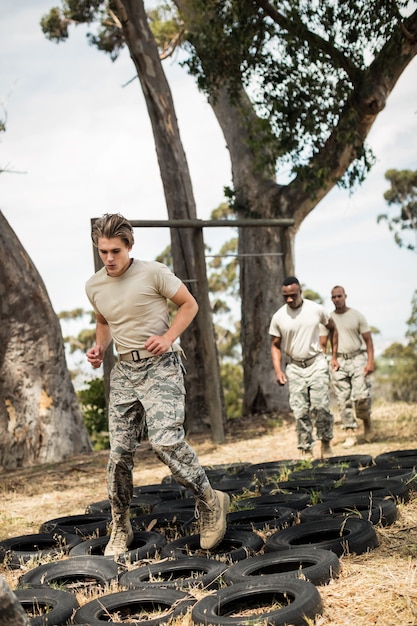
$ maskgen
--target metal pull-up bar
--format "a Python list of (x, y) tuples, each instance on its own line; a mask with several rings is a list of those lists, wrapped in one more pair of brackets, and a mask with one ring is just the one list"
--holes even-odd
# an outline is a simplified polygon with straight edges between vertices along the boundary
[(263, 218), (256, 219), (254, 218), (230, 220), (223, 219), (211, 220), (193, 219), (188, 219), (149, 220), (128, 220), (133, 227), (159, 227), (182, 228), (195, 228), (218, 227), (256, 227), (262, 226), (289, 227), (294, 225), (294, 219), (286, 218), (267, 219)]
[[(253, 218), (245, 219), (222, 219), (212, 220), (190, 219), (146, 220), (128, 220), (132, 227), (140, 228), (161, 227), (193, 229), (198, 229), (202, 232), (205, 227), (220, 227), (239, 228), (250, 227), (254, 228), (261, 227), (277, 227), (286, 228), (294, 225), (294, 220), (285, 218), (277, 219)], [(224, 442), (224, 434), (222, 416), (223, 411), (220, 400), (220, 390), (212, 388), (208, 398), (208, 412), (213, 433), (214, 440), (218, 442)], [(112, 344), (110, 344), (106, 351), (103, 364), (106, 395), (108, 401), (110, 372), (114, 364), (114, 357)], [(217, 385), (217, 355), (212, 346), (208, 344), (207, 348), (206, 365), (207, 371), (212, 374), (211, 378)], [(211, 324), (211, 312), (205, 307), (200, 307), (200, 316), (203, 320), (200, 325), (206, 328)], [(95, 272), (102, 267), (102, 263), (97, 248), (93, 245)], [(238, 255), (237, 256), (281, 255), (281, 253), (265, 253)], [(194, 279), (181, 279), (185, 282), (198, 282), (198, 277)], [(92, 226), (98, 218), (91, 218)], [(206, 281), (206, 277), (202, 276), (202, 281), (202, 285)]]

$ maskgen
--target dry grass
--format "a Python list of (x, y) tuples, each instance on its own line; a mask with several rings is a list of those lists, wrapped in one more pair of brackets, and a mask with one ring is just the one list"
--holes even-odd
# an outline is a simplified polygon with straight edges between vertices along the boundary
[[(407, 503), (399, 506), (399, 520), (389, 528), (376, 527), (380, 546), (364, 555), (348, 555), (341, 558), (342, 572), (338, 579), (319, 589), (325, 612), (314, 621), (315, 626), (399, 626), (417, 625), (417, 494)], [(62, 516), (83, 514), (87, 505), (106, 498), (106, 473), (107, 451), (86, 457), (75, 457), (60, 464), (27, 468), (0, 475), (0, 539), (39, 532), (40, 525), (47, 520)], [(190, 437), (190, 442), (196, 450), (203, 465), (209, 466), (239, 462), (256, 463), (281, 459), (298, 458), (293, 420), (258, 416), (228, 423), (226, 443), (220, 446), (201, 436)], [(373, 410), (373, 440), (368, 443), (359, 437), (359, 444), (351, 453), (376, 455), (391, 450), (417, 448), (417, 405), (380, 403)], [(138, 456), (134, 476), (136, 485), (155, 484), (168, 474), (167, 468), (159, 462), (145, 443)], [(24, 566), (20, 571), (8, 569), (2, 565), (0, 571), (12, 588), (16, 587), (18, 579), (28, 567)], [(333, 449), (335, 455), (347, 454), (341, 444), (345, 436), (336, 422)], [(193, 626), (188, 614), (172, 621), (172, 626)], [(90, 600), (93, 595), (79, 592), (77, 598), (81, 605)], [(114, 585), (105, 592), (115, 592)], [(195, 591), (197, 598), (205, 592)]]

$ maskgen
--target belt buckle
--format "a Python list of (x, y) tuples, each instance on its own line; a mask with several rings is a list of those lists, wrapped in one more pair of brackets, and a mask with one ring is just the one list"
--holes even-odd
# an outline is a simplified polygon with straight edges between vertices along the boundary
[(132, 361), (135, 362), (139, 362), (141, 359), (140, 354), (138, 350), (133, 350), (132, 352), (131, 350)]
[(308, 366), (307, 361), (308, 360), (304, 360), (299, 363), (301, 363), (301, 367), (303, 368), (306, 368)]

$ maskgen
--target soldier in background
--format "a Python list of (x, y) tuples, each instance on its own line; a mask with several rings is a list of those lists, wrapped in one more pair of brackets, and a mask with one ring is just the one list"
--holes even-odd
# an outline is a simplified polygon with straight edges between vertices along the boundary
[[(282, 294), (286, 303), (273, 315), (268, 333), (272, 336), (271, 347), (271, 356), (278, 384), (289, 384), (289, 404), (296, 420), (298, 447), (304, 457), (311, 457), (314, 443), (313, 428), (315, 426), (317, 437), (321, 442), (321, 457), (331, 456), (330, 442), (333, 437), (333, 416), (330, 410), (329, 391), (329, 370), (326, 358), (321, 348), (320, 327), (322, 325), (329, 330), (333, 349), (332, 367), (336, 365), (337, 336), (334, 323), (321, 305), (307, 299), (303, 299), (300, 283), (295, 276), (285, 278), (282, 288)], [(285, 374), (282, 368), (284, 360), (283, 350), (290, 361), (286, 367)]]
[(371, 384), (368, 376), (374, 371), (374, 347), (370, 328), (363, 314), (358, 311), (347, 306), (346, 301), (347, 296), (343, 287), (335, 286), (331, 292), (331, 299), (336, 309), (330, 314), (338, 332), (337, 367), (331, 370), (331, 381), (337, 401), (342, 423), (342, 427), (346, 432), (346, 439), (343, 446), (347, 448), (353, 447), (357, 443), (356, 430), (358, 426), (358, 420), (362, 421), (364, 428), (364, 435), (368, 440), (371, 430)]

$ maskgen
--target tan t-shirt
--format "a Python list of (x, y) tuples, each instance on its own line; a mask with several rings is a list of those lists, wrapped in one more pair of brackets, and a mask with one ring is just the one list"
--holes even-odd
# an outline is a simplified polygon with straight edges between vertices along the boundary
[(367, 321), (363, 314), (356, 310), (351, 308), (349, 308), (346, 312), (338, 314), (332, 311), (331, 316), (336, 326), (338, 333), (338, 353), (344, 353), (349, 354), (361, 349), (366, 350), (366, 346), (362, 336), (363, 333), (371, 332), (371, 330)]
[(279, 309), (273, 316), (270, 324), (269, 333), (271, 335), (282, 338), (285, 350), (288, 355), (295, 359), (301, 360), (313, 357), (320, 352), (319, 337), (319, 323), (325, 326), (328, 322), (329, 318), (322, 305), (320, 305), (306, 298), (300, 308), (292, 309), (286, 304)]
[(167, 266), (158, 262), (150, 262), (134, 259), (128, 270), (118, 277), (112, 277), (108, 275), (104, 266), (86, 282), (86, 293), (96, 313), (101, 314), (108, 322), (117, 352), (124, 353), (134, 350), (143, 350), (146, 340), (153, 335), (162, 335), (169, 329), (169, 317), (167, 305), (167, 300), (174, 296), (182, 284), (180, 279), (171, 272)]

